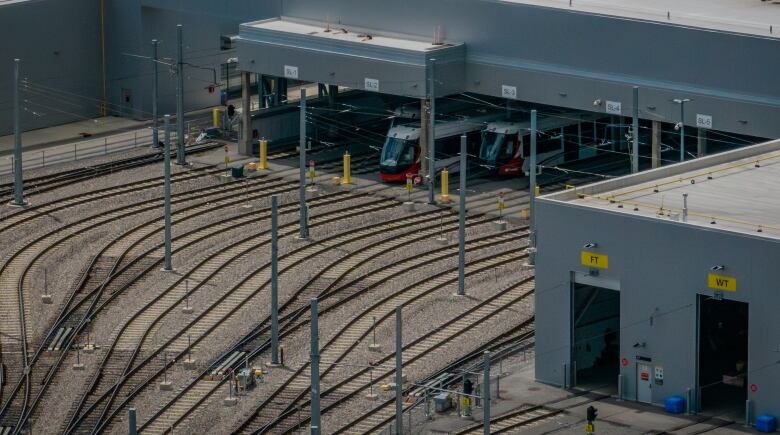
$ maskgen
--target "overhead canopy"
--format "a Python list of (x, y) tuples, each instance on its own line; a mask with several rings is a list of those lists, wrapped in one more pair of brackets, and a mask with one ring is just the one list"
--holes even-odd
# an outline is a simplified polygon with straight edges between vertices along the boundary
[(456, 93), (465, 91), (465, 46), (461, 43), (438, 44), (403, 35), (385, 36), (376, 35), (369, 30), (320, 23), (293, 21), (283, 18), (246, 23), (241, 25), (237, 42), (238, 56), (243, 70), (293, 79), (344, 86), (391, 94), (423, 98), (428, 95), (428, 78), (434, 73), (436, 92), (439, 95)]

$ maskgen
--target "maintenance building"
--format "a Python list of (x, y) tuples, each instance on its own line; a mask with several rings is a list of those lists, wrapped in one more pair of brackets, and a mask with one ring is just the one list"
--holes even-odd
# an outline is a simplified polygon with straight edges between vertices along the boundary
[(777, 266), (780, 259), (780, 200), (776, 191), (780, 180), (780, 141), (773, 141), (540, 197), (537, 202), (535, 216), (538, 243), (536, 309), (536, 378), (544, 383), (619, 394), (625, 399), (661, 405), (671, 395), (687, 397), (690, 411), (741, 419), (748, 408), (751, 415), (780, 414), (780, 326)]

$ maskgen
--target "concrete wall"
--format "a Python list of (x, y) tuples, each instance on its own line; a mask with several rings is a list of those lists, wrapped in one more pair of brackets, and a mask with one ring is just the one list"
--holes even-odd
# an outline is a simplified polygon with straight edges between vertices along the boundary
[[(767, 332), (780, 330), (780, 319), (776, 308), (780, 302), (777, 291), (776, 262), (780, 255), (780, 241), (691, 226), (661, 219), (637, 217), (604, 210), (587, 208), (548, 199), (540, 199), (537, 206), (538, 246), (536, 277), (536, 378), (543, 382), (559, 385), (563, 383), (563, 364), (571, 361), (570, 289), (573, 273), (587, 273), (587, 268), (580, 264), (580, 253), (585, 243), (598, 243), (597, 252), (609, 255), (609, 269), (599, 273), (599, 279), (619, 286), (621, 293), (620, 341), (622, 358), (628, 358), (629, 364), (621, 369), (625, 379), (625, 398), (636, 398), (636, 356), (652, 357), (652, 364), (664, 365), (665, 373), (664, 386), (653, 385), (653, 401), (659, 403), (672, 394), (685, 394), (685, 389), (696, 387), (697, 294), (714, 295), (713, 290), (707, 288), (707, 275), (713, 265), (726, 265), (725, 274), (735, 276), (738, 284), (736, 293), (726, 293), (725, 298), (749, 303), (749, 351), (748, 384), (756, 384), (759, 389), (748, 397), (755, 402), (756, 415), (767, 412), (780, 416), (780, 366), (777, 355), (779, 345), (776, 334)], [(633, 348), (636, 342), (646, 342), (646, 348)]]
[(22, 117), (22, 128), (28, 130), (94, 116), (99, 113), (100, 84), (98, 0), (76, 0), (66, 1), (49, 0), (23, 2), (0, 6), (0, 135), (10, 134), (13, 128), (12, 109), (13, 58), (20, 58), (22, 62), (22, 77), (26, 77), (33, 84), (55, 88), (78, 96), (59, 94), (55, 98), (51, 92), (25, 92), (21, 96), (29, 101), (24, 106)]
[(282, 12), (285, 16), (365, 27), (385, 32), (407, 34), (430, 39), (435, 26), (441, 26), (447, 41), (462, 42), (467, 45), (467, 89), (477, 93), (500, 96), (501, 84), (516, 85), (520, 100), (591, 110), (595, 99), (621, 101), (624, 115), (631, 114), (631, 86), (640, 85), (640, 117), (673, 122), (679, 121), (679, 106), (670, 102), (674, 98), (694, 98), (687, 106), (686, 125), (695, 124), (696, 113), (711, 114), (715, 129), (767, 137), (780, 137), (780, 89), (773, 78), (773, 71), (780, 69), (780, 40), (710, 31), (671, 25), (592, 15), (564, 10), (486, 0), (421, 0), (413, 2), (390, 2), (379, 0), (285, 0)]

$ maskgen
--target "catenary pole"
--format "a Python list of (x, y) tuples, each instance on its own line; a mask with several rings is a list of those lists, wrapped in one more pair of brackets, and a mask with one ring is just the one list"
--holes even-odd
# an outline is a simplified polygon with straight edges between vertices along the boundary
[(460, 160), (459, 169), (460, 173), (459, 196), (459, 227), (458, 231), (459, 245), (458, 289), (457, 294), (461, 296), (465, 295), (465, 231), (466, 197), (466, 183), (467, 149), (467, 139), (466, 135), (461, 135), (460, 152)]
[(403, 435), (403, 420), (402, 391), (403, 379), (402, 372), (403, 368), (402, 361), (402, 307), (398, 306), (395, 311), (396, 333), (395, 358), (395, 382), (396, 386), (395, 391), (395, 401), (396, 415), (395, 419), (396, 429), (396, 435)]
[(272, 364), (279, 364), (278, 349), (279, 344), (278, 329), (278, 195), (271, 195), (271, 234), (272, 238), (271, 249), (272, 264), (271, 273), (272, 277), (271, 296), (271, 313), (272, 333), (271, 337), (272, 349)]
[(639, 170), (639, 86), (633, 86), (633, 110), (632, 133), (633, 144), (632, 151), (632, 173), (637, 173)]
[(528, 262), (531, 265), (535, 264), (536, 235), (535, 230), (535, 212), (536, 190), (537, 154), (536, 156), (537, 142), (537, 110), (531, 110), (530, 153), (530, 166), (529, 164), (530, 180), (529, 186), (530, 192), (530, 210), (529, 214), (530, 226), (530, 243), (531, 251)]
[(180, 23), (177, 27), (177, 43), (178, 47), (177, 72), (177, 163), (180, 165), (186, 165), (186, 161), (184, 139), (184, 126), (183, 99), (184, 89), (183, 66), (183, 37), (182, 33), (183, 27)]
[(316, 435), (322, 433), (321, 429), (320, 412), (320, 393), (319, 370), (319, 363), (318, 326), (318, 302), (317, 298), (311, 298), (311, 334), (310, 355), (311, 361), (310, 365), (311, 371), (311, 434)]
[(159, 43), (157, 39), (153, 39), (152, 42), (153, 54), (152, 58), (153, 70), (153, 84), (152, 107), (152, 119), (153, 117), (152, 133), (153, 147), (157, 147), (159, 144), (158, 117), (158, 45)]
[(308, 239), (309, 235), (308, 228), (308, 211), (306, 203), (306, 113), (306, 89), (301, 86), (300, 93), (300, 124), (299, 128), (300, 132), (299, 145), (299, 174), (300, 184), (299, 188), (300, 228), (299, 238), (303, 239)]
[(428, 169), (429, 180), (428, 199), (429, 204), (436, 204), (434, 192), (435, 192), (435, 150), (436, 146), (435, 135), (435, 120), (436, 116), (435, 99), (435, 59), (431, 59), (430, 76), (429, 81), (430, 79), (430, 114), (429, 118), (430, 126), (429, 130), (430, 134), (428, 141), (429, 160)]
[(19, 93), (20, 87), (20, 58), (14, 59), (14, 91), (13, 89), (14, 101), (13, 117), (14, 127), (14, 154), (13, 158), (14, 180), (14, 199), (13, 204), (19, 206), (25, 205), (25, 201), (23, 195), (23, 168), (22, 145), (21, 116), (20, 106), (21, 102)]
[(165, 246), (164, 261), (164, 268), (168, 271), (172, 270), (171, 250), (171, 173), (170, 150), (170, 115), (166, 114), (164, 117), (164, 127), (165, 131), (164, 146), (164, 231), (164, 242)]

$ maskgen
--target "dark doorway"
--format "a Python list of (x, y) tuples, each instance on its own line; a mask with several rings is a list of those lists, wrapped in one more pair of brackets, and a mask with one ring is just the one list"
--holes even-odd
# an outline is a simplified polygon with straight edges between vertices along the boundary
[(619, 339), (620, 319), (620, 293), (617, 291), (588, 285), (574, 284), (572, 291), (572, 361), (573, 385), (579, 388), (590, 390), (596, 390), (613, 394), (617, 392), (617, 384), (620, 367), (619, 366), (620, 343)]
[(709, 296), (699, 295), (699, 375), (700, 407), (702, 411), (714, 414), (740, 416), (747, 396), (748, 344), (748, 303), (713, 298)]

